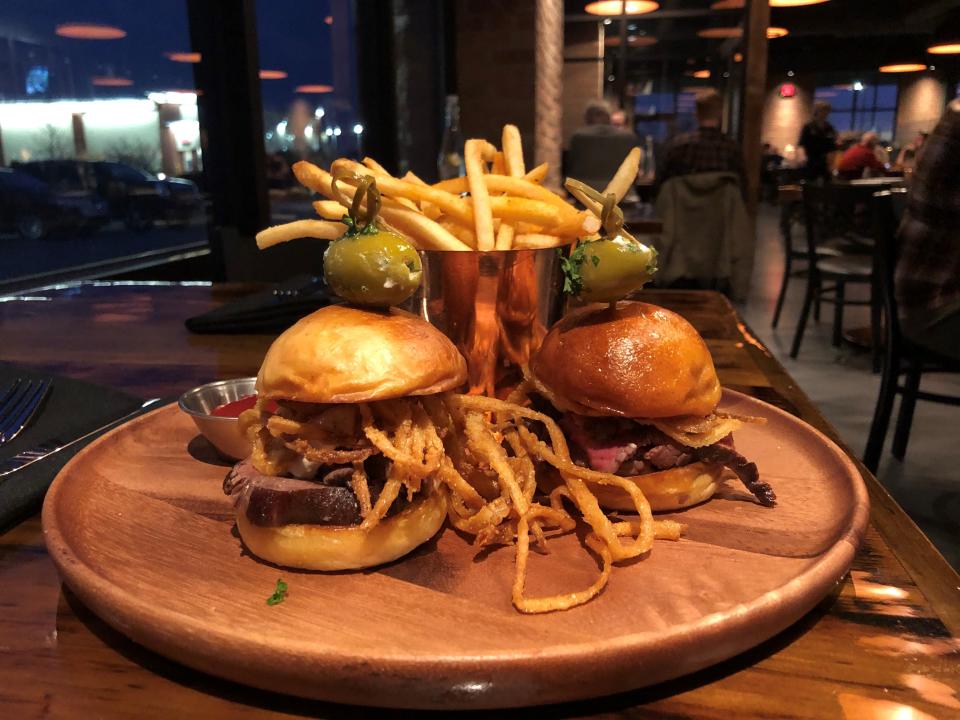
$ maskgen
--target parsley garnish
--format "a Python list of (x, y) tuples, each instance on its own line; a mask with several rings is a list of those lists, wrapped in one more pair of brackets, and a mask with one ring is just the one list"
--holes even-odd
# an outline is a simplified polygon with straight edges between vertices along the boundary
[(286, 597), (288, 589), (288, 585), (282, 579), (278, 579), (276, 585), (274, 592), (266, 601), (267, 604), (271, 606), (278, 604), (283, 601)]
[(561, 269), (564, 277), (563, 292), (569, 295), (575, 295), (579, 293), (583, 285), (583, 279), (580, 273), (580, 269), (585, 258), (585, 243), (580, 243), (568, 258), (564, 255), (562, 249), (557, 250), (560, 261)]

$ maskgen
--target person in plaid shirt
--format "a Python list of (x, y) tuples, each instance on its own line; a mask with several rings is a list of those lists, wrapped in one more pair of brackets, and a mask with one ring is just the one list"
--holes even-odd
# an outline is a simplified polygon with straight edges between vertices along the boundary
[(912, 340), (951, 357), (960, 358), (960, 98), (949, 104), (944, 115), (924, 145), (911, 181), (907, 206), (899, 232), (900, 254), (896, 270), (895, 289), (903, 321), (903, 333)]
[(708, 172), (729, 171), (740, 175), (741, 191), (745, 193), (742, 151), (737, 142), (720, 131), (723, 103), (722, 98), (716, 90), (709, 89), (698, 93), (696, 97), (696, 114), (699, 128), (695, 131), (676, 135), (665, 143), (660, 155), (655, 181), (657, 190), (669, 179), (677, 176)]

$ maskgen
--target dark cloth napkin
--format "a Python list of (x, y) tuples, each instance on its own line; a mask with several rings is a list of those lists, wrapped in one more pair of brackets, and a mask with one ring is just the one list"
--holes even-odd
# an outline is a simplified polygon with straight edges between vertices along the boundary
[[(113, 389), (64, 377), (54, 377), (48, 395), (30, 423), (15, 440), (0, 447), (0, 460), (11, 458), (19, 452), (55, 438), (69, 442), (140, 407), (142, 400)], [(69, 459), (96, 437), (92, 437), (86, 440), (12, 473), (0, 479), (0, 533), (39, 510), (45, 493), (56, 475)], [(0, 361), (0, 389), (16, 378), (45, 378), (41, 372)]]
[(186, 319), (185, 324), (189, 331), (199, 334), (238, 334), (275, 333), (284, 330), (301, 318), (329, 304), (340, 301), (328, 291), (322, 278), (305, 275), (300, 275), (270, 288), (250, 295), (201, 315)]

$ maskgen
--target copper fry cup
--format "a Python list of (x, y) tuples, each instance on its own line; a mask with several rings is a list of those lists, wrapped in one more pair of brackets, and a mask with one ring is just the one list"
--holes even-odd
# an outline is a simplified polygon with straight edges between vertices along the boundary
[(567, 248), (481, 252), (422, 251), (423, 281), (417, 293), (404, 304), (405, 308), (420, 315), (450, 337), (467, 360), (469, 393), (503, 397), (522, 380), (522, 368), (538, 348), (549, 327), (562, 316), (564, 302), (559, 252)]

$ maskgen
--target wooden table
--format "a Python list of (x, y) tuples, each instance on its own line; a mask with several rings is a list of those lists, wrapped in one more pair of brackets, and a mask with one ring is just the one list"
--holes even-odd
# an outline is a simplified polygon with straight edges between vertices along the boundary
[[(873, 477), (863, 471), (872, 500), (872, 522), (851, 572), (815, 610), (789, 630), (749, 652), (710, 669), (659, 686), (607, 698), (539, 709), (537, 715), (698, 718), (960, 718), (960, 579)], [(39, 518), (34, 517), (0, 537), (0, 717), (139, 718), (351, 717), (387, 713), (299, 700), (243, 687), (189, 670), (136, 646), (95, 617), (62, 586), (44, 547)], [(250, 290), (249, 286), (92, 285), (35, 294), (34, 299), (0, 302), (0, 359), (119, 388), (147, 397), (172, 395), (211, 379), (253, 374), (272, 338), (264, 336), (197, 336), (186, 333), (182, 320)], [(719, 294), (697, 291), (649, 291), (643, 299), (672, 308), (689, 318), (707, 339), (723, 383), (789, 410), (836, 439), (837, 434)]]

